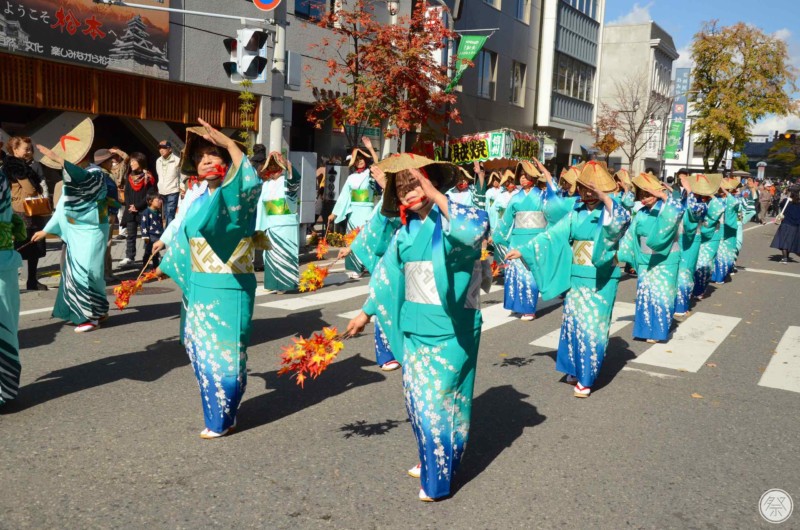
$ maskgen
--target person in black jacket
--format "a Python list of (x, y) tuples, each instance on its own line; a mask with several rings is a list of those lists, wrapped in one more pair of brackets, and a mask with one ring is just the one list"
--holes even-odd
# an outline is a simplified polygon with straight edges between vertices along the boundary
[(147, 170), (147, 161), (145, 155), (139, 152), (130, 153), (130, 171), (125, 183), (125, 207), (122, 222), (126, 227), (127, 235), (126, 240), (126, 257), (118, 263), (120, 268), (131, 266), (135, 262), (136, 252), (136, 240), (140, 223), (140, 217), (147, 207), (147, 193), (156, 186), (154, 176)]

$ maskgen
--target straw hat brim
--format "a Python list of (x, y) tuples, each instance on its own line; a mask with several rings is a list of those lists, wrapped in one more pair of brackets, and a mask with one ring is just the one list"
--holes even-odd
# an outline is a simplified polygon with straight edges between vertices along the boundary
[(632, 180), (627, 170), (620, 170), (615, 173), (614, 177), (618, 180), (628, 185), (629, 187), (632, 183)]
[(442, 161), (435, 161), (423, 156), (407, 153), (387, 157), (375, 165), (386, 173), (386, 186), (384, 190), (381, 213), (387, 217), (398, 217), (400, 213), (400, 203), (396, 189), (396, 174), (401, 171), (411, 169), (423, 169), (433, 184), (439, 191), (444, 192), (452, 188), (460, 178), (468, 175), (464, 169), (451, 163)]
[(577, 179), (577, 183), (586, 186), (593, 186), (605, 193), (610, 193), (617, 190), (617, 184), (604, 165), (591, 160), (583, 166)]
[(348, 166), (351, 167), (355, 165), (358, 156), (368, 160), (372, 160), (371, 155), (365, 151), (359, 148), (354, 148), (351, 154), (350, 160)]
[(722, 174), (710, 174), (706, 175), (697, 173), (688, 177), (689, 188), (692, 193), (702, 196), (713, 196), (717, 193), (721, 186), (723, 178)]
[[(94, 140), (94, 126), (91, 118), (86, 118), (70, 131), (61, 137), (52, 151), (66, 161), (75, 164), (81, 162), (88, 154)], [(61, 165), (48, 157), (42, 157), (40, 162), (44, 165), (52, 169), (61, 169)]]
[(515, 172), (510, 169), (506, 169), (503, 173), (500, 183), (501, 186), (503, 186), (509, 181), (514, 181), (515, 174), (513, 173)]
[(579, 175), (576, 167), (573, 166), (566, 170), (562, 172), (559, 178), (559, 186), (563, 188), (562, 181), (569, 184), (569, 193), (572, 194), (574, 193), (577, 185), (577, 180)]
[(531, 162), (527, 160), (520, 160), (515, 169), (515, 182), (519, 184), (522, 173), (524, 172), (526, 176), (538, 182), (545, 182), (546, 180), (542, 172)]
[(264, 164), (259, 167), (259, 173), (264, 173), (272, 175), (277, 174), (283, 173), (287, 168), (281, 161), (279, 153), (275, 152), (270, 152)]
[[(186, 129), (186, 139), (184, 147), (181, 153), (180, 167), (183, 174), (193, 176), (197, 175), (197, 169), (191, 155), (198, 148), (214, 144), (208, 142), (203, 136), (208, 133), (204, 126), (193, 126)], [(237, 145), (245, 152), (246, 148), (241, 142), (234, 140)], [(221, 148), (227, 158), (227, 151)]]
[(651, 193), (660, 191), (664, 188), (663, 184), (650, 174), (642, 173), (631, 180), (632, 184), (637, 188), (643, 191)]

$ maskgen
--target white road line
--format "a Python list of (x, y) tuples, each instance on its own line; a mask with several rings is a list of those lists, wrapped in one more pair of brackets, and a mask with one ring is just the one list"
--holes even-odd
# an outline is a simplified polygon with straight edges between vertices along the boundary
[(740, 321), (740, 318), (704, 313), (695, 313), (681, 324), (668, 342), (655, 344), (631, 362), (697, 373), (703, 365)]
[(776, 349), (776, 353), (770, 361), (758, 384), (765, 387), (781, 389), (800, 393), (800, 326), (790, 326), (784, 334)]
[[(756, 226), (744, 229), (743, 231), (748, 231), (759, 228), (762, 228), (767, 225), (758, 225)], [(774, 224), (774, 221), (770, 222), (766, 224)]]
[(757, 269), (746, 267), (738, 267), (737, 270), (740, 271), (752, 272), (766, 274), (791, 277), (800, 278), (800, 274), (769, 270)]
[(340, 301), (360, 296), (366, 296), (369, 291), (369, 285), (360, 285), (360, 286), (329, 291), (323, 291), (310, 295), (290, 298), (259, 304), (260, 307), (289, 310), (296, 310)]
[[(609, 330), (609, 337), (618, 332), (633, 322), (635, 311), (635, 304), (624, 302), (617, 302), (612, 311), (612, 318)], [(554, 349), (558, 348), (560, 337), (560, 328), (545, 335), (530, 343), (535, 346)]]
[(680, 378), (680, 376), (655, 372), (625, 366), (621, 369), (624, 371), (628, 371), (646, 374), (647, 375), (661, 379), (675, 379)]
[(45, 312), (49, 312), (53, 310), (53, 307), (46, 307), (48, 308), (43, 308), (31, 310), (22, 311), (18, 314), (21, 316), (36, 314)]

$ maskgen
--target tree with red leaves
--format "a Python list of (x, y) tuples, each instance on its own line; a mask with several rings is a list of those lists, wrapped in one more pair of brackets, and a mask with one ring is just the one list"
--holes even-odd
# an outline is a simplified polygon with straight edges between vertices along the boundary
[[(444, 91), (449, 81), (446, 67), (435, 59), (456, 35), (442, 23), (440, 8), (428, 8), (424, 2), (417, 4), (410, 17), (399, 17), (396, 24), (384, 24), (375, 19), (374, 9), (385, 9), (385, 3), (372, 0), (354, 0), (346, 6), (330, 11), (315, 22), (321, 27), (329, 28), (335, 33), (335, 39), (325, 39), (311, 46), (326, 58), (327, 75), (322, 79), (323, 91), (316, 88), (317, 102), (307, 114), (308, 120), (318, 128), (328, 119), (344, 125), (349, 145), (357, 145), (366, 126), (382, 127), (386, 122), (391, 127), (384, 133), (389, 137), (397, 136), (401, 139), (407, 133), (424, 127), (442, 130), (442, 124), (448, 119), (460, 124), (459, 112), (453, 107), (457, 97)], [(314, 89), (311, 79), (306, 82)]]

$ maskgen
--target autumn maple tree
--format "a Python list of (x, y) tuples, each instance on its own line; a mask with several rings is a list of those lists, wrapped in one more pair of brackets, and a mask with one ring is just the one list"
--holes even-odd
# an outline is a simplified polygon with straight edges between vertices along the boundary
[(308, 120), (319, 127), (327, 120), (346, 125), (345, 132), (351, 145), (357, 145), (365, 126), (381, 127), (388, 123), (387, 137), (401, 136), (424, 127), (440, 128), (447, 119), (460, 124), (459, 114), (454, 105), (457, 96), (443, 91), (448, 83), (447, 67), (436, 59), (455, 34), (444, 26), (437, 7), (429, 10), (424, 2), (416, 4), (410, 16), (398, 17), (396, 24), (385, 24), (376, 19), (374, 9), (385, 9), (385, 2), (354, 0), (345, 5), (330, 11), (316, 21), (319, 26), (331, 29), (335, 36), (310, 46), (326, 59), (327, 75), (322, 79), (323, 89), (316, 87), (308, 79), (309, 86), (316, 89), (317, 101), (307, 115)]
[(692, 46), (692, 59), (695, 64), (689, 96), (696, 117), (691, 131), (699, 136), (697, 143), (703, 147), (705, 171), (716, 172), (729, 149), (740, 150), (748, 139), (751, 125), (770, 114), (786, 115), (797, 110), (797, 103), (790, 98), (796, 88), (796, 72), (791, 63), (786, 43), (777, 37), (766, 34), (757, 27), (741, 22), (731, 26), (719, 27), (716, 21), (706, 22), (695, 36)]
[(594, 126), (589, 128), (588, 132), (596, 138), (593, 147), (604, 155), (606, 163), (609, 164), (610, 155), (620, 147), (621, 143), (616, 137), (616, 132), (619, 127), (619, 113), (605, 104), (601, 104)]

